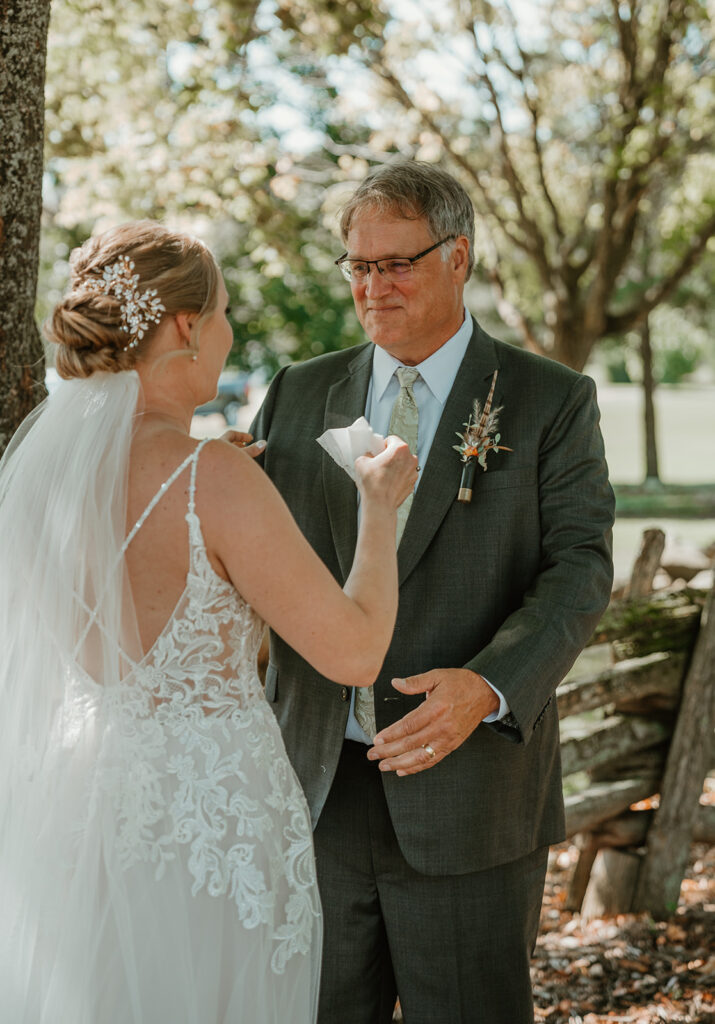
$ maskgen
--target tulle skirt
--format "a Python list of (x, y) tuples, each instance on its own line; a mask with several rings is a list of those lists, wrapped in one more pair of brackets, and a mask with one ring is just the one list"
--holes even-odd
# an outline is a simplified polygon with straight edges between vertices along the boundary
[[(307, 807), (287, 758), (274, 717), (265, 703), (251, 715), (236, 712), (233, 723), (198, 714), (191, 723), (190, 741), (185, 728), (152, 721), (153, 756), (131, 756), (127, 743), (111, 744), (113, 730), (88, 713), (75, 743), (53, 751), (8, 796), (0, 841), (0, 1021), (7, 1024), (308, 1024), (316, 1018), (321, 926)], [(127, 799), (147, 812), (127, 815)], [(42, 796), (52, 792), (52, 806)]]

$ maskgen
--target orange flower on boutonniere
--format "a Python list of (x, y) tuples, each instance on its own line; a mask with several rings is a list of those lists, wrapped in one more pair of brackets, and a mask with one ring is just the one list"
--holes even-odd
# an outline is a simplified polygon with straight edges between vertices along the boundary
[(477, 463), (487, 472), (487, 452), (512, 451), (509, 447), (499, 444), (500, 434), (496, 432), (498, 424), (498, 415), (502, 407), (492, 410), (491, 406), (498, 374), (498, 369), (493, 375), (489, 391), (483, 411), (478, 400), (474, 400), (473, 411), (464, 427), (464, 433), (456, 432), (462, 443), (453, 447), (461, 456), (464, 466), (457, 500), (467, 503), (471, 502), (474, 476)]

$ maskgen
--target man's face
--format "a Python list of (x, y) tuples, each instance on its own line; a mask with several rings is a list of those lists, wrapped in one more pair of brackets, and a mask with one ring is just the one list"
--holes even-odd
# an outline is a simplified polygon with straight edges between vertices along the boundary
[[(416, 262), (406, 280), (390, 281), (372, 265), (367, 279), (350, 282), (357, 315), (368, 337), (377, 345), (406, 365), (416, 365), (430, 356), (455, 334), (463, 320), (463, 288), (467, 265), (468, 243), (464, 236), (459, 236), (454, 243), (445, 243), (449, 253), (448, 260), (443, 260), (444, 247), (440, 247)], [(432, 237), (424, 219), (410, 219), (368, 208), (354, 215), (347, 238), (348, 256), (352, 259), (373, 259), (414, 256), (440, 240)]]

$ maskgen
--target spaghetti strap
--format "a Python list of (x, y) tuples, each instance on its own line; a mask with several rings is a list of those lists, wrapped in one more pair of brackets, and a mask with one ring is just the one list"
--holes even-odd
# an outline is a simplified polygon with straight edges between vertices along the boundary
[(188, 512), (194, 515), (195, 511), (196, 471), (197, 473), (198, 456), (204, 444), (210, 439), (206, 438), (200, 442), (195, 451), (191, 468), (189, 491)]
[(189, 511), (194, 512), (195, 496), (196, 468), (199, 453), (210, 438), (203, 438), (193, 452), (183, 460), (181, 464), (175, 469), (171, 475), (160, 487), (125, 539), (121, 549), (121, 554), (124, 555), (132, 541), (151, 513), (166, 492), (190, 464), (192, 464), (189, 493)]

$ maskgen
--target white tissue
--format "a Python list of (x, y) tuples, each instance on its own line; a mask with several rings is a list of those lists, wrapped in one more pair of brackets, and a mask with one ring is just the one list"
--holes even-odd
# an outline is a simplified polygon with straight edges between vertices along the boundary
[(378, 455), (385, 448), (385, 439), (381, 435), (374, 433), (363, 415), (351, 425), (343, 428), (334, 428), (326, 431), (316, 440), (340, 467), (344, 469), (355, 482), (356, 478), (354, 463), (359, 456), (367, 454)]

